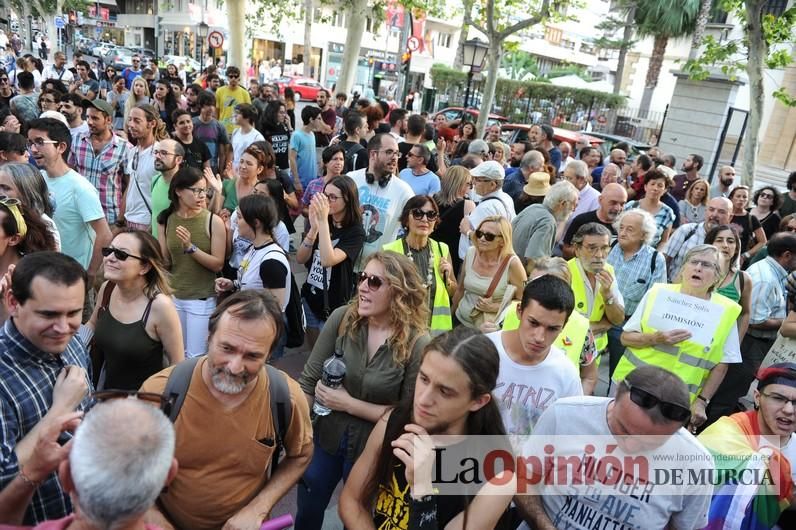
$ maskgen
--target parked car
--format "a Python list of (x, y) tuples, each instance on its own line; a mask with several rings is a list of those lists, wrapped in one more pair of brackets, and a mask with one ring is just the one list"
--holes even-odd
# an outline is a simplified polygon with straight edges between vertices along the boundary
[[(284, 89), (288, 87), (292, 88), (297, 99), (297, 100), (314, 101), (319, 91), (325, 88), (323, 85), (314, 79), (303, 77), (289, 77), (291, 78), (281, 78), (274, 82), (279, 88), (280, 94), (284, 94)], [(283, 81), (287, 79), (287, 82)]]
[(129, 50), (122, 48), (117, 48), (116, 50), (112, 50), (102, 58), (106, 65), (113, 66), (118, 72), (126, 68), (132, 66), (132, 58), (134, 54)]
[(112, 51), (120, 47), (111, 43), (103, 42), (92, 48), (91, 55), (98, 58), (102, 58)]
[[(440, 110), (432, 116), (432, 118), (439, 114), (444, 115), (450, 126), (455, 127), (459, 125), (464, 114), (465, 110), (463, 107), (448, 107)], [(498, 123), (500, 124), (508, 122), (508, 118), (497, 114), (489, 114), (487, 122), (488, 126)], [(468, 121), (477, 122), (479, 115), (479, 111), (475, 109), (469, 108), (466, 111), (469, 116)]]
[[(600, 148), (604, 141), (603, 139), (593, 136), (589, 133), (580, 132), (554, 127), (554, 133), (553, 143), (557, 145), (562, 142), (568, 142), (574, 147), (578, 140), (582, 138), (587, 139), (592, 146)], [(502, 140), (509, 145), (523, 141), (528, 140), (528, 133), (532, 125), (526, 124), (506, 124), (502, 126)]]
[(652, 146), (629, 137), (593, 131), (589, 132), (581, 131), (581, 132), (600, 139), (604, 141), (600, 146), (603, 156), (607, 158), (609, 156), (611, 151), (617, 143), (624, 142), (630, 145), (630, 151), (627, 158), (632, 159), (639, 155), (647, 152)]
[(75, 43), (75, 50), (86, 55), (91, 55), (95, 47), (99, 45), (99, 44), (96, 40), (87, 38), (79, 38)]
[(151, 59), (156, 59), (156, 52), (152, 49), (141, 47), (127, 47), (133, 54), (137, 54), (144, 57), (148, 57)]

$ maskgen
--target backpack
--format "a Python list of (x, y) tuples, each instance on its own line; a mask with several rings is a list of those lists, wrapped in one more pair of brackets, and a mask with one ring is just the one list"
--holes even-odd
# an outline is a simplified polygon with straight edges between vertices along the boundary
[[(290, 294), (288, 302), (284, 312), (287, 321), (286, 332), (287, 336), (286, 347), (298, 347), (302, 345), (304, 341), (306, 329), (306, 318), (303, 307), (299, 290), (295, 281), (292, 271), (288, 269), (290, 280)], [(274, 245), (276, 249), (267, 253), (275, 252), (281, 252), (289, 260), (288, 256), (280, 246)]]
[[(287, 378), (271, 365), (265, 365), (269, 380), (270, 406), (275, 435), (273, 456), (270, 471), (272, 476), (277, 467), (281, 453), (284, 449), (284, 442), (292, 415), (292, 407), (288, 385)], [(168, 377), (164, 391), (166, 398), (171, 400), (171, 406), (168, 412), (169, 418), (172, 423), (176, 421), (187, 394), (196, 364), (204, 356), (197, 356), (186, 360), (176, 365)]]
[(345, 163), (343, 171), (343, 174), (346, 174), (355, 170), (356, 170), (356, 164), (359, 154), (367, 150), (360, 143), (356, 143), (349, 147), (345, 152)]

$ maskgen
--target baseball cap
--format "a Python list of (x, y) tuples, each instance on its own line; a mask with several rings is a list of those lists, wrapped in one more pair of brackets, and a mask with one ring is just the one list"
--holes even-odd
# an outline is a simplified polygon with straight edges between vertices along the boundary
[(485, 178), (491, 180), (505, 180), (505, 171), (502, 165), (501, 165), (496, 161), (489, 161), (483, 162), (470, 171), (472, 177)]
[(93, 107), (97, 109), (104, 113), (109, 117), (113, 117), (114, 111), (111, 105), (107, 102), (99, 98), (92, 100), (84, 99), (82, 103), (83, 108)]
[(468, 154), (489, 155), (489, 146), (487, 142), (481, 139), (476, 139), (471, 142), (468, 147)]

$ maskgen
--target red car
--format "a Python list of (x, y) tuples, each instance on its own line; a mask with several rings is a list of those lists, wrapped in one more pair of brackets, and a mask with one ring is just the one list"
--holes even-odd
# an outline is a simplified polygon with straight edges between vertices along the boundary
[(315, 79), (303, 77), (290, 77), (288, 78), (281, 78), (274, 83), (279, 87), (280, 94), (284, 94), (284, 90), (286, 87), (290, 87), (299, 100), (314, 101), (319, 90), (326, 88)]

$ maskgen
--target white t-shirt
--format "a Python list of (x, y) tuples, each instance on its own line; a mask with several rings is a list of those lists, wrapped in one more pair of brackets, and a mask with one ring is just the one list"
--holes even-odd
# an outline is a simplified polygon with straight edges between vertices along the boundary
[(383, 245), (397, 239), (400, 226), (399, 218), (405, 204), (414, 194), (412, 188), (405, 182), (394, 176), (389, 181), (385, 187), (381, 187), (377, 181), (371, 184), (367, 184), (366, 173), (368, 169), (364, 168), (347, 174), (354, 180), (358, 190), (359, 199), (363, 212), (363, 226), (365, 230), (366, 238), (359, 262), (355, 267), (356, 271), (362, 270), (366, 258), (374, 252), (381, 249)]
[[(713, 487), (708, 480), (704, 485), (685, 485), (676, 491), (683, 493), (656, 492), (657, 483), (641, 485), (637, 495), (607, 495), (604, 490), (590, 490), (591, 486), (568, 487), (544, 486), (541, 493), (544, 510), (557, 529), (589, 530), (593, 528), (630, 529), (663, 529), (670, 521), (677, 530), (692, 530), (704, 528), (708, 522), (708, 513)], [(540, 418), (534, 430), (534, 437), (567, 436), (593, 437), (612, 436), (607, 420), (607, 408), (612, 398), (584, 396), (558, 399)], [(678, 454), (682, 460), (673, 464), (660, 464), (662, 468), (682, 467), (685, 462), (689, 468), (710, 469), (714, 465), (710, 454), (685, 428), (679, 428), (665, 444), (665, 454)], [(628, 458), (620, 447), (610, 454), (621, 462)], [(635, 479), (632, 466), (629, 470), (623, 467), (625, 478)], [(528, 528), (524, 523), (520, 528)], [(649, 493), (642, 493), (650, 488)]]
[(474, 230), (478, 228), (483, 219), (492, 216), (500, 216), (505, 217), (510, 223), (516, 215), (512, 198), (502, 190), (498, 190), (482, 197), (475, 209), (470, 213), (468, 218)]
[(500, 356), (500, 367), (497, 382), (493, 395), (499, 407), (507, 433), (522, 435), (530, 434), (541, 414), (559, 398), (571, 396), (581, 396), (583, 392), (578, 371), (562, 350), (552, 347), (546, 358), (536, 365), (525, 365), (515, 362), (506, 351), (502, 340), (503, 332), (499, 331), (486, 335), (495, 345)]
[[(129, 178), (129, 182), (126, 194), (126, 200), (125, 219), (130, 222), (145, 225), (151, 225), (151, 186), (152, 178), (156, 172), (154, 167), (153, 144), (142, 150), (136, 147), (128, 151), (128, 159), (126, 167), (126, 172)], [(134, 165), (137, 169), (133, 170)]]
[(73, 140), (73, 145), (77, 136), (82, 133), (89, 133), (89, 129), (88, 124), (85, 120), (80, 125), (74, 128), (70, 127), (70, 132), (72, 136)]
[[(729, 334), (724, 344), (723, 355), (720, 362), (725, 363), (740, 363), (742, 360), (740, 349), (740, 344), (737, 326), (732, 326)], [(642, 298), (633, 314), (623, 326), (624, 332), (642, 332), (641, 323), (643, 313), (646, 306), (649, 292), (647, 292)]]
[(241, 129), (239, 127), (233, 131), (231, 141), (233, 149), (233, 165), (236, 170), (239, 166), (239, 162), (242, 155), (247, 148), (253, 143), (259, 141), (264, 141), (263, 135), (257, 130), (253, 128), (249, 133), (243, 133)]

